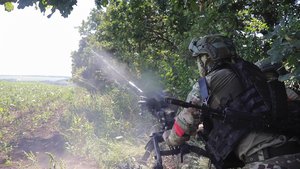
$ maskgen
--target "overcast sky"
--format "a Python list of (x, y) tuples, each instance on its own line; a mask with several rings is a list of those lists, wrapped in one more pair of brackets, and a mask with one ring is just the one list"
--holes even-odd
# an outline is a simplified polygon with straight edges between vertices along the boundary
[(11, 12), (4, 11), (3, 5), (0, 5), (0, 70), (0, 75), (36, 75), (71, 76), (71, 52), (77, 50), (80, 37), (78, 31), (75, 27), (80, 26), (82, 21), (86, 19), (90, 13), (91, 9), (95, 7), (94, 0), (79, 0), (71, 14), (68, 18), (63, 18), (57, 10), (50, 19), (48, 18), (38, 11), (31, 7), (20, 10), (15, 9)]

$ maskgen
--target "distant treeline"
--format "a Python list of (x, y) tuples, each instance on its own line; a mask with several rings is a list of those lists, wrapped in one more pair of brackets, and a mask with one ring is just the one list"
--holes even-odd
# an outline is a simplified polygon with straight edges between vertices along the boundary
[(17, 81), (24, 82), (42, 82), (51, 84), (62, 85), (69, 85), (71, 84), (70, 79), (70, 77), (64, 76), (48, 76), (30, 75), (0, 75), (0, 81), (4, 81), (19, 82)]

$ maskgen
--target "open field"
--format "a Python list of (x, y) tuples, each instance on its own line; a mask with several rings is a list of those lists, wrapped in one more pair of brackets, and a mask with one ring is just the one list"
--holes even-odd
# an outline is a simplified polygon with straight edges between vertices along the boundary
[[(137, 157), (144, 153), (142, 139), (139, 140), (130, 138), (136, 133), (135, 126), (128, 121), (129, 120), (135, 120), (132, 116), (118, 110), (118, 114), (114, 114), (116, 99), (111, 95), (106, 95), (92, 96), (83, 89), (73, 86), (64, 86), (54, 85), (37, 82), (12, 82), (0, 81), (0, 169), (25, 168), (82, 168), (86, 169), (93, 168), (107, 168), (125, 165), (126, 166), (133, 166)], [(146, 135), (140, 134), (140, 138), (146, 137)], [(126, 115), (127, 120), (123, 120)], [(130, 110), (130, 104), (128, 110)]]
[[(0, 81), (0, 169), (100, 169), (104, 168), (137, 169), (146, 169), (150, 167), (142, 165), (139, 161), (144, 152), (144, 147), (153, 126), (153, 121), (147, 115), (143, 116), (138, 115), (139, 111), (136, 98), (129, 95), (124, 91), (116, 89), (104, 94), (98, 94), (92, 95), (82, 88), (74, 86), (56, 85), (38, 82), (20, 82)], [(191, 166), (206, 166), (205, 158), (200, 164), (198, 158), (188, 155), (183, 164), (179, 164), (180, 158), (172, 157), (163, 160), (168, 169), (179, 168), (191, 168)]]

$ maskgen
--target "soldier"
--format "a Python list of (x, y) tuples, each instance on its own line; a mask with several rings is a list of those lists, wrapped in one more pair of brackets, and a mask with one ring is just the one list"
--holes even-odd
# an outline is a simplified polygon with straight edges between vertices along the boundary
[[(224, 36), (220, 35), (209, 35), (199, 39), (193, 39), (189, 46), (189, 49), (196, 60), (202, 78), (194, 85), (192, 90), (188, 96), (186, 101), (201, 105), (204, 104), (213, 109), (223, 109), (229, 106), (230, 110), (223, 119), (212, 118), (199, 110), (192, 108), (185, 108), (177, 115), (172, 130), (164, 133), (163, 137), (167, 143), (172, 146), (177, 146), (188, 140), (199, 131), (199, 126), (203, 127), (201, 131), (204, 142), (211, 159), (216, 168), (226, 168), (243, 167), (243, 169), (280, 169), (282, 168), (295, 169), (300, 167), (300, 145), (297, 138), (290, 135), (285, 135), (281, 133), (271, 130), (269, 121), (268, 117), (271, 110), (270, 105), (268, 102), (270, 100), (268, 91), (267, 81), (257, 67), (241, 59), (237, 54), (233, 42)], [(247, 74), (239, 73), (236, 68), (244, 65), (247, 65), (244, 70), (249, 70)], [(247, 117), (250, 119), (242, 121), (243, 117)]]
[[(270, 81), (277, 81), (280, 75), (281, 76), (282, 76), (288, 73), (288, 72), (281, 63), (276, 63), (272, 64), (270, 58), (266, 58), (266, 59), (261, 60), (255, 63), (265, 75), (269, 82)], [(300, 102), (300, 97), (295, 91), (290, 88), (286, 87), (286, 92), (288, 101), (290, 101), (299, 100)]]

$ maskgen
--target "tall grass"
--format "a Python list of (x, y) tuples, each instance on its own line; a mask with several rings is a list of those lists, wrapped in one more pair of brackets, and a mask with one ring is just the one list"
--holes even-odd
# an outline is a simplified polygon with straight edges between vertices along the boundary
[(131, 168), (138, 168), (137, 160), (143, 153), (147, 129), (151, 126), (152, 122), (138, 115), (137, 97), (131, 95), (125, 91), (117, 88), (105, 94), (92, 95), (85, 90), (81, 88), (73, 86), (59, 86), (41, 83), (31, 82), (6, 82), (0, 81), (0, 152), (9, 160), (15, 160), (8, 157), (13, 148), (9, 145), (23, 137), (28, 136), (43, 126), (51, 124), (50, 128), (57, 131), (65, 136), (67, 150), (77, 156), (83, 157), (97, 162), (99, 168), (116, 168), (124, 166)]

